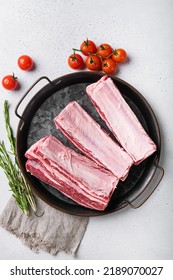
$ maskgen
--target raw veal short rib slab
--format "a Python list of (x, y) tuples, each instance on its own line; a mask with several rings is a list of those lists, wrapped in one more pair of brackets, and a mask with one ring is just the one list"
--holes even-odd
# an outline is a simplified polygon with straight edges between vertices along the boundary
[(68, 104), (60, 113), (54, 120), (56, 127), (61, 130), (64, 135), (80, 150), (86, 155), (96, 162), (101, 166), (109, 170), (119, 179), (124, 180), (127, 176), (130, 168), (133, 163), (132, 159), (123, 149), (108, 136), (101, 128), (88, 114), (77, 102), (73, 101)]
[(77, 102), (73, 101), (68, 104), (54, 120), (56, 127), (61, 130), (66, 137), (80, 150), (86, 155), (96, 162), (101, 166), (109, 170), (119, 179), (124, 180), (127, 176), (130, 168), (133, 163), (133, 161), (129, 155), (117, 144), (104, 132), (101, 128), (87, 113)]
[(28, 172), (46, 183), (51, 185), (73, 200), (82, 205), (89, 208), (99, 210), (104, 210), (108, 204), (113, 193), (118, 183), (118, 179), (110, 172), (100, 167), (93, 161), (77, 153), (71, 149), (65, 146), (54, 137), (52, 136), (48, 136), (41, 139), (29, 148), (25, 155), (27, 157), (26, 168)]
[(97, 82), (87, 86), (86, 91), (88, 95), (98, 112), (109, 128), (121, 145), (127, 152), (132, 158), (135, 164), (137, 165), (149, 156), (156, 151), (156, 146), (154, 142), (150, 138), (144, 129), (134, 113), (126, 102), (122, 96), (120, 92), (111, 79), (106, 76), (104, 76)]

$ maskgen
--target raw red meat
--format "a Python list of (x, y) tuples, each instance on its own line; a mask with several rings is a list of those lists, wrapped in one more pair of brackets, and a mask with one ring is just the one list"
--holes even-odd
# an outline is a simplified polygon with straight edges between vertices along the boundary
[(99, 210), (104, 210), (107, 206), (114, 191), (118, 183), (118, 179), (110, 172), (102, 168), (91, 160), (77, 153), (71, 149), (65, 146), (53, 136), (48, 136), (41, 139), (29, 148), (25, 155), (28, 159), (26, 163), (26, 167), (27, 171), (46, 183), (51, 185), (73, 200), (82, 205), (89, 208)]
[(132, 159), (119, 145), (115, 143), (87, 113), (78, 103), (74, 101), (69, 103), (60, 113), (54, 120), (56, 127), (61, 130), (66, 137), (80, 150), (86, 155), (96, 162), (101, 166), (109, 170), (119, 179), (124, 180), (127, 176), (130, 168), (133, 163)]
[(111, 79), (106, 76), (104, 76), (97, 82), (87, 86), (86, 91), (89, 97), (100, 115), (121, 145), (127, 152), (131, 157), (136, 165), (138, 164), (156, 151), (156, 146), (144, 129), (134, 113), (126, 102), (122, 96), (120, 92)]

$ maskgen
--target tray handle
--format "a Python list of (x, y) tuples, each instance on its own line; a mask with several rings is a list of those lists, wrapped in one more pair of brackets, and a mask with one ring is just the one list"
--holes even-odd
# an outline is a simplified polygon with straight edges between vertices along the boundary
[[(53, 83), (47, 76), (43, 76), (41, 77), (34, 82), (33, 84), (27, 91), (20, 100), (17, 105), (15, 109), (15, 112), (16, 116), (24, 121), (21, 115), (18, 114), (18, 109), (24, 99), (28, 94), (34, 87), (34, 86), (42, 80), (44, 79), (48, 81), (51, 85), (54, 85), (54, 81)], [(59, 80), (56, 84), (60, 82)]]
[[(164, 175), (164, 169), (156, 163), (153, 163), (153, 165), (156, 169), (155, 173), (153, 175), (143, 190), (139, 193), (137, 197), (135, 197), (132, 201), (124, 200), (126, 201), (122, 201), (127, 204), (134, 209), (136, 209), (142, 206), (149, 198), (156, 189), (158, 186)], [(156, 180), (156, 181), (151, 189), (141, 201), (137, 204), (134, 203), (136, 202), (141, 195), (144, 195), (144, 193), (147, 189), (147, 188), (152, 181), (156, 177), (156, 173), (158, 173), (159, 171), (159, 174)]]

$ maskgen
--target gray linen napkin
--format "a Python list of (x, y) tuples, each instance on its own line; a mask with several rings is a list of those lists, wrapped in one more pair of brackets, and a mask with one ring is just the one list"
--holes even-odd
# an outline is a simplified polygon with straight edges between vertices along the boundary
[(44, 213), (42, 216), (38, 217), (33, 213), (28, 216), (24, 215), (17, 205), (13, 197), (12, 197), (7, 204), (0, 217), (0, 225), (20, 239), (26, 245), (32, 250), (36, 252), (42, 250), (49, 253), (53, 255), (57, 254), (60, 250), (70, 254), (75, 255), (79, 245), (84, 235), (88, 222), (88, 218), (84, 217), (74, 216), (64, 213), (53, 208), (48, 205), (38, 198), (36, 199), (38, 210), (38, 214)]

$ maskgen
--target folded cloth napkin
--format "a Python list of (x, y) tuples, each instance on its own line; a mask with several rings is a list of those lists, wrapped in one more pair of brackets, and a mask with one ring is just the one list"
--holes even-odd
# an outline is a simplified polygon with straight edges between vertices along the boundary
[(32, 250), (36, 252), (42, 250), (49, 253), (53, 255), (57, 254), (60, 250), (70, 254), (75, 255), (79, 245), (84, 235), (88, 222), (88, 218), (84, 217), (70, 215), (62, 212), (51, 207), (38, 198), (36, 199), (38, 212), (38, 217), (33, 212), (28, 216), (24, 215), (17, 205), (13, 197), (12, 197), (7, 204), (0, 217), (0, 225), (7, 230), (18, 237), (26, 245)]

